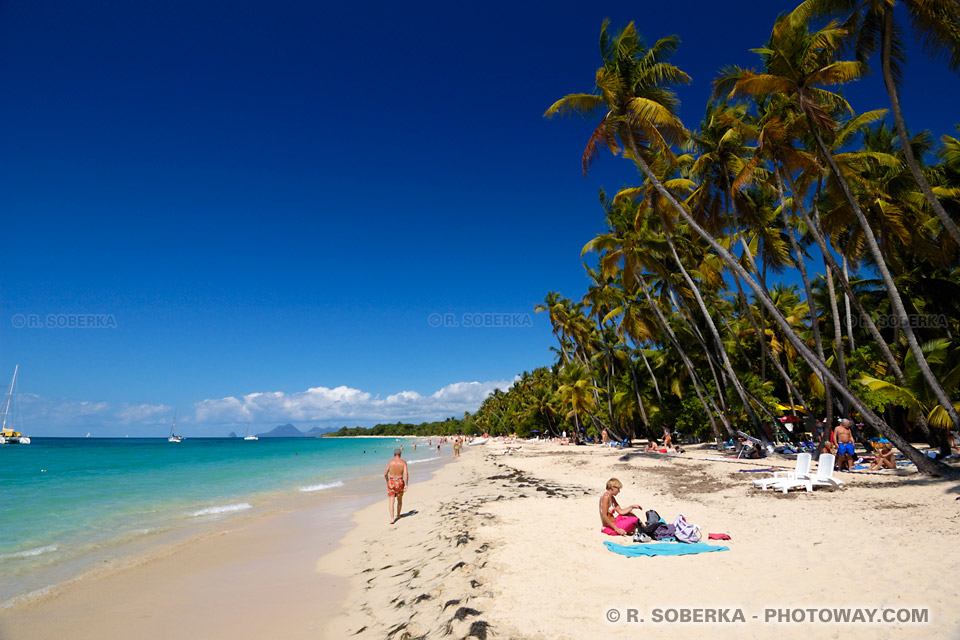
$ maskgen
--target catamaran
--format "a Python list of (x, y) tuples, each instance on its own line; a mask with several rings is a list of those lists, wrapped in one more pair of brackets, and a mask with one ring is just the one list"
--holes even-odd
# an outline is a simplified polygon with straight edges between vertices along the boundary
[(31, 440), (28, 436), (24, 436), (21, 432), (7, 426), (7, 423), (10, 418), (11, 410), (11, 405), (13, 401), (16, 379), (19, 365), (17, 363), (13, 376), (9, 390), (5, 397), (0, 414), (0, 444), (30, 444)]
[(252, 422), (248, 424), (247, 430), (245, 434), (244, 440), (255, 441), (259, 439), (257, 435), (251, 435), (249, 432), (252, 425)]
[(175, 414), (171, 428), (170, 435), (168, 438), (168, 441), (174, 443), (179, 443), (184, 440), (184, 436), (175, 434), (176, 419), (177, 415), (177, 411), (175, 411)]

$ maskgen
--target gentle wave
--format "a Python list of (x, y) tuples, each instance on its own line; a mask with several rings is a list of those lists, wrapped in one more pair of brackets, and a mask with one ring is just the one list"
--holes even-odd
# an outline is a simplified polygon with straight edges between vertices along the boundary
[(5, 609), (10, 608), (22, 602), (28, 601), (35, 598), (39, 598), (48, 595), (53, 588), (53, 584), (45, 587), (23, 594), (17, 596), (0, 604), (0, 609)]
[(436, 457), (432, 457), (424, 459), (409, 461), (408, 464), (415, 464), (430, 461), (436, 460), (442, 458), (439, 456), (434, 456)]
[(341, 481), (337, 481), (332, 483), (323, 483), (315, 485), (301, 486), (300, 489), (301, 492), (311, 492), (320, 491), (333, 488), (342, 487), (344, 483)]
[(59, 547), (55, 544), (28, 550), (0, 555), (0, 560), (15, 558), (21, 558), (37, 556), (57, 551)]
[(248, 503), (240, 503), (238, 504), (220, 505), (199, 510), (190, 514), (192, 516), (197, 517), (195, 516), (215, 515), (225, 513), (240, 511), (252, 508), (252, 505)]

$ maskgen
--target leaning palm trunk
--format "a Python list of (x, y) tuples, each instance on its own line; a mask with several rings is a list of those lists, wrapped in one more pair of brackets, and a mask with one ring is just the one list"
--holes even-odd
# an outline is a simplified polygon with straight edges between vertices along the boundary
[[(840, 319), (831, 267), (825, 265), (825, 274), (833, 322), (835, 350), (838, 366), (838, 371), (840, 380), (844, 385), (849, 386), (846, 367), (842, 338), (842, 330), (840, 324)], [(848, 401), (844, 399), (843, 404), (843, 415), (847, 418), (849, 411), (849, 405)]]
[[(750, 359), (741, 341), (729, 324), (727, 320), (721, 315), (719, 315), (721, 322), (729, 335), (733, 338), (736, 348), (745, 362), (749, 362)], [(777, 417), (767, 408), (765, 404), (757, 399), (757, 398), (743, 386), (745, 393), (767, 417), (776, 422)], [(763, 432), (761, 428), (761, 436)]]
[(717, 371), (716, 360), (710, 357), (711, 349), (707, 344), (702, 333), (686, 305), (681, 306), (672, 287), (667, 290), (678, 315), (687, 327), (702, 349), (709, 369), (717, 391), (717, 397), (719, 404), (718, 410), (724, 421), (729, 412), (726, 402), (726, 387)]
[(639, 387), (636, 370), (632, 359), (628, 356), (628, 368), (632, 385), (638, 404), (639, 409), (643, 423), (647, 431), (649, 431), (651, 427)]
[(628, 129), (625, 133), (630, 150), (641, 170), (654, 187), (699, 236), (705, 240), (730, 269), (736, 272), (757, 296), (761, 303), (770, 313), (775, 322), (780, 325), (785, 335), (799, 354), (848, 400), (867, 422), (886, 437), (925, 473), (938, 476), (960, 477), (959, 471), (924, 455), (892, 429), (851, 390), (840, 383), (829, 367), (813, 353), (796, 333), (761, 287), (743, 268), (730, 252), (718, 242), (711, 234), (701, 227), (683, 206), (660, 181), (638, 151), (632, 134)]
[[(737, 291), (738, 297), (749, 323), (757, 336), (761, 352), (761, 380), (766, 383), (765, 368), (766, 359), (769, 358), (784, 382), (792, 407), (796, 407), (795, 395), (801, 405), (810, 409), (810, 406), (778, 358), (774, 356), (766, 342), (763, 307), (760, 307), (760, 322), (759, 327), (753, 315), (753, 311), (743, 290), (739, 276), (736, 272), (731, 272)], [(749, 265), (760, 276), (749, 246), (743, 237), (736, 222), (736, 209), (730, 205), (729, 193), (731, 188), (728, 176), (724, 175), (724, 181), (726, 190), (724, 196), (728, 211), (733, 219), (730, 227), (736, 230), (734, 234), (742, 249)], [(757, 281), (769, 295), (763, 279)]]
[[(853, 328), (850, 297), (845, 290), (844, 293), (844, 302), (846, 318), (846, 328), (848, 336), (849, 348), (851, 355), (855, 350), (854, 332)], [(842, 273), (841, 277), (849, 282), (849, 276), (847, 266), (847, 260), (846, 255), (842, 255)]]
[(652, 381), (656, 395), (661, 404), (663, 404), (663, 400), (657, 379), (645, 354), (642, 345), (638, 345), (638, 350), (647, 371)]
[[(819, 320), (813, 295), (812, 288), (807, 272), (802, 252), (797, 241), (789, 215), (787, 211), (782, 178), (778, 161), (774, 159), (775, 164), (774, 168), (778, 194), (781, 205), (781, 215), (798, 270), (801, 276), (808, 304), (811, 327), (817, 356), (821, 361), (826, 362), (819, 326)], [(826, 414), (826, 421), (828, 425), (832, 424), (833, 412), (832, 391), (821, 374), (820, 380), (824, 388), (824, 399)], [(793, 191), (793, 199), (797, 200), (797, 194)]]
[[(722, 440), (716, 421), (702, 389), (695, 369), (692, 362), (680, 344), (678, 340), (649, 291), (645, 280), (641, 274), (635, 272), (634, 276), (654, 314), (661, 328), (670, 340), (688, 371), (696, 394), (709, 421), (711, 428), (718, 443)], [(713, 407), (720, 416), (727, 431), (732, 436), (733, 432), (726, 420), (725, 416), (713, 405)]]
[(851, 191), (850, 187), (831, 154), (815, 125), (808, 117), (809, 127), (838, 182), (861, 227), (868, 246), (887, 290), (887, 294), (898, 320), (899, 327), (903, 332), (911, 351), (924, 378), (955, 426), (960, 426), (960, 417), (939, 381), (933, 373), (920, 346), (893, 278), (886, 264), (872, 229), (869, 223)]
[(757, 324), (742, 287), (738, 275), (734, 273), (733, 276), (737, 289), (740, 302), (744, 306), (747, 319), (754, 331), (758, 335), (762, 358), (769, 358), (779, 374), (784, 381), (790, 400), (792, 406), (795, 406), (794, 395), (798, 399), (801, 405), (809, 409), (810, 407), (803, 395), (795, 385), (780, 361), (770, 352), (769, 348), (766, 344), (765, 335), (760, 333), (761, 329)]
[[(872, 317), (865, 309), (854, 291), (844, 268), (842, 277), (838, 278), (850, 302), (852, 302), (864, 324), (875, 343), (880, 349), (891, 372), (895, 377), (899, 385), (907, 386), (902, 370), (892, 352), (880, 333)], [(826, 264), (836, 272), (840, 269), (820, 229), (818, 208), (813, 210), (814, 218), (810, 217), (803, 202), (799, 200), (796, 209), (811, 235), (820, 249)], [(795, 191), (795, 186), (791, 176), (788, 172), (785, 176), (791, 191)]]
[[(956, 245), (960, 249), (960, 229), (950, 216), (936, 197), (929, 183), (924, 176), (913, 152), (903, 116), (891, 65), (892, 40), (894, 31), (893, 5), (885, 6), (883, 20), (881, 51), (882, 73), (886, 90), (890, 100), (897, 132), (906, 161), (913, 176), (931, 207)], [(957, 424), (956, 418), (953, 424)]]
[[(746, 409), (756, 431), (762, 433), (759, 425), (759, 421), (734, 370), (716, 326), (705, 304), (696, 284), (690, 276), (676, 251), (675, 246), (665, 223), (664, 225), (665, 238), (672, 255), (687, 285), (691, 290), (714, 340), (724, 368), (727, 373), (731, 383)], [(661, 222), (664, 222), (661, 215)]]

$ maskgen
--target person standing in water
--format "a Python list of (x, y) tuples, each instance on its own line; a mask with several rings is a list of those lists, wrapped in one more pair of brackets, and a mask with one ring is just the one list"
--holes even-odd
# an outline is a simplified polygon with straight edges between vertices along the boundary
[[(407, 463), (401, 457), (402, 452), (399, 448), (394, 450), (394, 456), (387, 464), (384, 476), (386, 481), (388, 497), (388, 506), (390, 518), (390, 525), (394, 524), (401, 516), (402, 512), (402, 501), (403, 495), (409, 484), (409, 475)], [(394, 501), (396, 501), (396, 513), (394, 510)]]

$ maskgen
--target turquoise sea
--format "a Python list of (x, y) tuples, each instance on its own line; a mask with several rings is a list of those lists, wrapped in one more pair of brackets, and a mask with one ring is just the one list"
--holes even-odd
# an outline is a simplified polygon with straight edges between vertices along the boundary
[(238, 439), (187, 439), (179, 444), (157, 439), (32, 438), (32, 444), (0, 446), (0, 606), (8, 606), (25, 594), (40, 592), (70, 578), (132, 546), (165, 535), (186, 534), (213, 519), (224, 519), (268, 503), (284, 495), (330, 491), (381, 473), (394, 448), (404, 445), (404, 458), (412, 464), (438, 458), (435, 440), (432, 447), (418, 439), (418, 451), (413, 451), (414, 440), (389, 438), (264, 438), (257, 441)]

